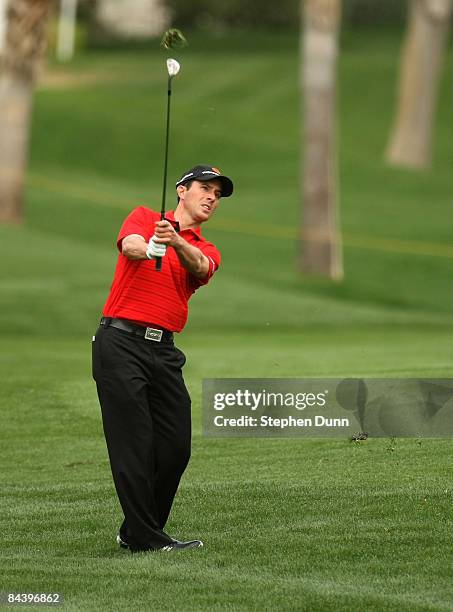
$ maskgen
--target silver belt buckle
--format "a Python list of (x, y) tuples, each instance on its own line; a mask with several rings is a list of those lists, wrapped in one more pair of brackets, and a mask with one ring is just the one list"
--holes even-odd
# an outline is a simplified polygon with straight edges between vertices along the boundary
[(157, 342), (160, 342), (162, 338), (163, 332), (163, 331), (164, 330), (147, 327), (146, 330), (145, 335), (145, 339), (150, 340)]

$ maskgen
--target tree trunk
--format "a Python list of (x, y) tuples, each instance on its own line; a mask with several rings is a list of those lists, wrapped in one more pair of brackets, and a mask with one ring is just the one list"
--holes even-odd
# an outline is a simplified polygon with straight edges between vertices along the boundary
[(341, 0), (304, 0), (304, 24), (303, 43), (301, 47), (303, 58), (303, 101), (304, 149), (302, 175), (303, 220), (299, 263), (302, 271), (309, 274), (321, 275), (336, 280), (343, 279), (342, 256), (338, 216), (336, 160), (336, 68), (338, 53), (338, 37), (341, 15)]
[(26, 166), (32, 98), (38, 63), (45, 45), (45, 24), (51, 0), (14, 0), (8, 5), (6, 42), (0, 65), (0, 222), (19, 221), (23, 218), (23, 189)]
[(60, 0), (60, 10), (58, 26), (57, 49), (56, 51), (59, 61), (64, 62), (70, 61), (74, 55), (77, 12), (77, 0)]
[(437, 101), (438, 87), (443, 57), (446, 45), (452, 6), (452, 0), (411, 0), (408, 27), (402, 54), (401, 72), (397, 108), (394, 126), (387, 150), (386, 159), (391, 164), (415, 168), (425, 168), (431, 164), (432, 152), (432, 136), (433, 120)]
[(7, 4), (8, 0), (0, 0), (0, 56), (3, 52), (5, 42), (6, 26), (6, 18)]

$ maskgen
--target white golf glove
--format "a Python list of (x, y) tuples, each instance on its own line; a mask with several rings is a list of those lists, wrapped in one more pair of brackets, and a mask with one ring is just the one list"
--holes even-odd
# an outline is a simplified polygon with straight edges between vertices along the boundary
[(166, 253), (166, 245), (164, 244), (158, 243), (154, 241), (155, 235), (149, 241), (147, 250), (146, 255), (148, 259), (154, 259), (158, 257), (164, 257)]

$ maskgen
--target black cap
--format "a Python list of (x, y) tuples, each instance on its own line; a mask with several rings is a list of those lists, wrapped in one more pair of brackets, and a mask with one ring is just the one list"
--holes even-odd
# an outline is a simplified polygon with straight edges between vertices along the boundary
[(233, 191), (233, 183), (230, 178), (224, 176), (218, 168), (208, 165), (197, 165), (183, 174), (183, 175), (176, 183), (176, 187), (183, 185), (188, 182), (193, 180), (202, 181), (207, 181), (216, 179), (220, 181), (222, 186), (221, 192), (221, 197), (228, 197), (232, 195)]

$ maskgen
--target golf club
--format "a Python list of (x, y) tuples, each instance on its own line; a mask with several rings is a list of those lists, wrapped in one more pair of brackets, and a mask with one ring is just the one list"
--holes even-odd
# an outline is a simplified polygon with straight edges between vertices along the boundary
[[(172, 82), (173, 77), (177, 75), (180, 70), (180, 64), (175, 59), (167, 59), (168, 85), (167, 107), (166, 126), (165, 152), (164, 161), (163, 186), (162, 195), (161, 216), (161, 220), (165, 219), (166, 197), (167, 176), (168, 162), (169, 138), (170, 124), (170, 108), (171, 104)], [(162, 258), (158, 257), (156, 260), (156, 271), (160, 271), (162, 266)]]
[[(167, 58), (168, 85), (167, 110), (166, 131), (165, 150), (164, 167), (163, 188), (162, 195), (161, 220), (165, 219), (166, 197), (167, 174), (168, 160), (169, 139), (170, 121), (170, 107), (172, 88), (172, 78), (177, 75), (180, 69), (180, 64), (175, 59)], [(181, 48), (187, 46), (187, 40), (179, 29), (171, 28), (164, 33), (161, 42), (161, 46), (165, 49)], [(156, 258), (156, 270), (160, 272), (162, 265), (162, 258)]]

